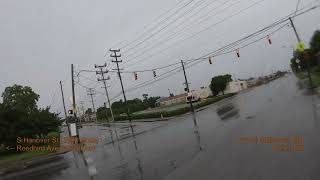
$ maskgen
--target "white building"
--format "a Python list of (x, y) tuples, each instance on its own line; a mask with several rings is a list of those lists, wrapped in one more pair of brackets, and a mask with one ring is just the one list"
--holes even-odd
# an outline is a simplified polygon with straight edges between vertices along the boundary
[(186, 102), (185, 99), (187, 97), (187, 93), (183, 93), (183, 94), (176, 95), (171, 97), (163, 97), (157, 100), (156, 102), (156, 106), (161, 106), (159, 107), (174, 105), (172, 104), (177, 104)]
[[(233, 93), (235, 93), (244, 90), (248, 88), (248, 84), (247, 81), (239, 80), (235, 81), (232, 81), (228, 83), (224, 92), (224, 94)], [(191, 93), (195, 96), (201, 98), (199, 99), (204, 99), (208, 98), (208, 97), (213, 95), (211, 90), (210, 87), (201, 87), (201, 89), (197, 90), (192, 90)], [(222, 95), (222, 93), (220, 93), (217, 95)]]
[(201, 89), (199, 90), (192, 90), (191, 92), (201, 99), (205, 99), (209, 97), (210, 96), (212, 96), (212, 92), (210, 88), (208, 87), (201, 87)]
[(244, 90), (248, 88), (248, 85), (246, 81), (242, 81), (238, 80), (239, 81), (232, 81), (228, 83), (226, 88), (224, 92), (225, 94), (230, 93), (234, 93)]

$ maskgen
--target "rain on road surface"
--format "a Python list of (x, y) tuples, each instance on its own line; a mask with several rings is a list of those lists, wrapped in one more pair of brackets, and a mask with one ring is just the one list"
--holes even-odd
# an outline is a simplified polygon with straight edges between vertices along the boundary
[[(58, 180), (84, 180), (95, 179), (99, 180), (106, 179), (111, 180), (158, 179), (181, 179), (186, 180), (190, 179), (239, 180), (308, 180), (320, 178), (320, 166), (319, 115), (320, 101), (318, 95), (314, 95), (301, 87), (293, 75), (289, 75), (272, 82), (241, 93), (234, 97), (209, 106), (196, 114), (199, 127), (199, 133), (195, 133), (191, 114), (184, 115), (165, 122), (141, 123), (135, 123), (134, 131), (138, 132), (134, 138), (130, 137), (114, 143), (110, 143), (110, 136), (106, 137), (103, 142), (99, 143), (95, 152), (73, 153), (66, 153), (58, 165), (39, 171), (32, 172), (30, 176), (17, 174), (7, 179)], [(253, 143), (239, 143), (239, 139), (243, 137), (266, 137), (293, 137), (298, 136), (304, 138), (304, 150), (297, 152), (273, 152), (273, 144)], [(110, 135), (107, 127), (97, 126), (85, 127), (79, 131), (81, 136), (89, 137)], [(129, 128), (118, 129), (119, 135), (129, 133)]]

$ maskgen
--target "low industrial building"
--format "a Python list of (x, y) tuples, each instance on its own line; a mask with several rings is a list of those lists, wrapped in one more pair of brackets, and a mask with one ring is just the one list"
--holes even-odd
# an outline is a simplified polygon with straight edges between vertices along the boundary
[[(187, 102), (187, 93), (183, 93), (175, 96), (167, 97), (162, 97), (157, 100), (155, 104), (156, 107), (171, 106), (169, 105), (185, 103)], [(244, 90), (248, 88), (248, 85), (246, 81), (238, 80), (237, 81), (233, 81), (228, 83), (226, 88), (224, 92), (225, 94), (230, 93), (235, 93)], [(202, 87), (198, 90), (192, 90), (191, 93), (198, 99), (206, 99), (210, 96), (212, 96), (212, 92), (210, 88), (211, 87)], [(218, 94), (221, 95), (222, 95), (222, 93)]]
[(236, 81), (232, 81), (228, 83), (226, 88), (224, 92), (225, 94), (230, 93), (234, 93), (244, 90), (248, 88), (248, 84), (247, 81), (238, 80)]
[(209, 97), (210, 96), (212, 96), (212, 92), (210, 88), (208, 87), (201, 87), (200, 90), (192, 90), (191, 92), (201, 99), (205, 99)]
[(182, 93), (184, 94), (175, 95), (177, 96), (165, 97), (161, 97), (161, 98), (157, 100), (156, 105), (157, 107), (161, 106), (159, 107), (167, 106), (175, 104), (184, 103), (186, 102), (187, 93)]

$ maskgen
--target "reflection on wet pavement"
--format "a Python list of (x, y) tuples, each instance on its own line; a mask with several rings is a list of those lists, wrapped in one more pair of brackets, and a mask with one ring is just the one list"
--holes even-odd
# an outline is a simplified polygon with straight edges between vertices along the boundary
[(221, 119), (222, 120), (227, 120), (233, 118), (238, 118), (239, 116), (239, 109), (235, 107), (234, 103), (230, 102), (231, 103), (224, 104), (217, 108), (217, 113)]

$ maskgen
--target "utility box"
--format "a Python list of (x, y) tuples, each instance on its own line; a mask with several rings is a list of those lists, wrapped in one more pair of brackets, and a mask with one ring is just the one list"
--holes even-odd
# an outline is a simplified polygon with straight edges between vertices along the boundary
[(76, 123), (70, 123), (69, 126), (71, 136), (77, 136), (77, 134)]

